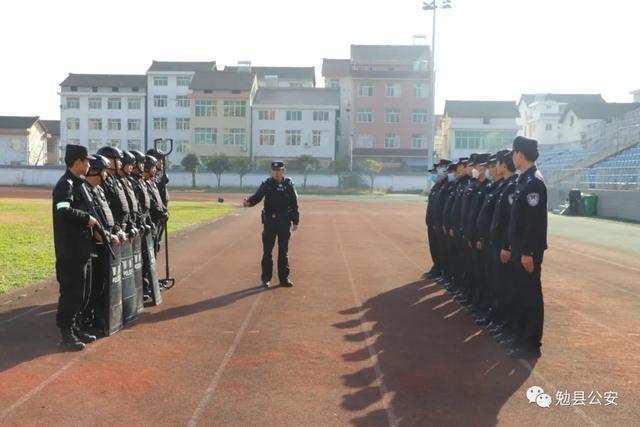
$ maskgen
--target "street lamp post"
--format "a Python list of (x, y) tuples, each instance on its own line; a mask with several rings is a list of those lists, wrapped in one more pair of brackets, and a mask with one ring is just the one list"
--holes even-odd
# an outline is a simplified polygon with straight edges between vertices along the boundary
[(436, 12), (438, 8), (449, 9), (452, 7), (451, 0), (442, 0), (440, 4), (437, 4), (436, 0), (432, 0), (431, 2), (423, 2), (422, 9), (426, 11), (432, 11), (432, 38), (431, 47), (430, 70), (430, 111), (427, 132), (427, 140), (431, 142), (428, 153), (428, 166), (431, 167), (433, 163), (434, 159), (435, 137), (434, 139), (435, 129), (435, 48), (436, 26)]

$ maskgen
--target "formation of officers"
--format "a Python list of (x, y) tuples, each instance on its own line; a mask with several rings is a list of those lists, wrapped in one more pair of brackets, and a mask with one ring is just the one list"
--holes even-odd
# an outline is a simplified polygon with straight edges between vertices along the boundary
[[(81, 350), (99, 336), (108, 335), (120, 329), (128, 319), (135, 318), (143, 306), (143, 301), (161, 302), (155, 268), (155, 258), (163, 228), (168, 218), (166, 183), (166, 174), (158, 175), (162, 170), (164, 153), (153, 149), (144, 154), (138, 150), (124, 151), (114, 147), (103, 147), (94, 155), (89, 155), (85, 146), (68, 144), (66, 148), (65, 161), (67, 169), (53, 190), (53, 223), (57, 279), (60, 285), (60, 291), (56, 322), (61, 334), (61, 347), (71, 350)], [(140, 264), (141, 274), (135, 280), (140, 294), (138, 298), (133, 294), (133, 264)], [(132, 291), (123, 290), (125, 280), (131, 283)], [(125, 247), (130, 257), (125, 258)], [(140, 256), (143, 249), (147, 256)]]
[(512, 150), (502, 150), (494, 154), (473, 154), (468, 158), (460, 158), (455, 162), (443, 159), (432, 169), (434, 184), (428, 196), (426, 221), (433, 268), (424, 276), (433, 279), (451, 293), (478, 325), (485, 327), (501, 346), (514, 358), (538, 358), (541, 354), (540, 350), (543, 329), (544, 309), (541, 282), (541, 266), (547, 245), (547, 192), (542, 176), (535, 165), (538, 154), (537, 141), (520, 136), (514, 140)]

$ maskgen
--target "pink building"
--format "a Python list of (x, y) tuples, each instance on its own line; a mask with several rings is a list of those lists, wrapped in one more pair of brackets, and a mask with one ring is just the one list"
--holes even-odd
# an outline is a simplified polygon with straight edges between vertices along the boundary
[(428, 136), (430, 93), (429, 67), (430, 47), (423, 45), (351, 45), (351, 59), (345, 60), (324, 59), (323, 69), (326, 87), (341, 87), (349, 84), (348, 90), (341, 90), (341, 96), (346, 95), (350, 99), (340, 99), (343, 112), (340, 118), (349, 120), (350, 130), (341, 133), (342, 144), (351, 147), (350, 154), (355, 168), (365, 159), (373, 158), (383, 161), (386, 169), (403, 168), (421, 168), (427, 165), (429, 147), (433, 147), (433, 135)]

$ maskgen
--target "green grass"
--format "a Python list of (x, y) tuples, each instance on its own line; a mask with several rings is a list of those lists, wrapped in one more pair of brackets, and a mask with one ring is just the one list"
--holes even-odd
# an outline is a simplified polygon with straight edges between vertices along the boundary
[[(55, 273), (55, 257), (53, 243), (51, 211), (51, 201), (43, 199), (32, 199), (0, 198), (0, 294), (15, 288), (22, 287), (32, 282), (47, 278)], [(208, 221), (226, 214), (233, 209), (230, 205), (210, 202), (173, 201), (170, 204), (171, 217), (169, 223), (169, 232), (171, 233), (200, 222)]]

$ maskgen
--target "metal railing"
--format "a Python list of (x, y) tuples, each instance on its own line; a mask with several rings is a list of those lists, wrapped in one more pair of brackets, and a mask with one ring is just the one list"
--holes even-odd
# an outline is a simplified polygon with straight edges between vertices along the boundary
[(588, 168), (566, 169), (551, 172), (545, 176), (548, 182), (565, 186), (584, 188), (603, 189), (630, 190), (640, 191), (640, 166), (623, 166), (621, 167), (610, 167)]

